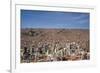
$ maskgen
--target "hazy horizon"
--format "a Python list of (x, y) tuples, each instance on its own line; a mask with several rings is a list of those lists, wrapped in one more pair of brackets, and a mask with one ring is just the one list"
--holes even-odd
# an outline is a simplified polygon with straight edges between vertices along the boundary
[(66, 29), (71, 30), (71, 29), (74, 30), (90, 30), (86, 28), (20, 28), (23, 29), (63, 29), (68, 30)]

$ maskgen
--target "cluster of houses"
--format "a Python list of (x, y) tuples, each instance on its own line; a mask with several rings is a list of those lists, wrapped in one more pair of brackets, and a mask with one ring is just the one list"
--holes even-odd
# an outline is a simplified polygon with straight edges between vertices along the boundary
[(24, 46), (26, 47), (21, 48), (21, 57), (20, 55), (21, 59), (22, 64), (23, 63), (27, 62), (25, 63), (36, 62), (42, 62), (57, 61), (66, 61), (70, 60), (68, 61), (79, 60), (86, 60), (90, 59), (90, 55), (89, 51), (86, 51), (86, 49), (82, 48), (78, 43), (74, 42), (44, 42), (46, 43), (42, 42), (40, 42), (36, 45), (32, 44), (30, 47)]

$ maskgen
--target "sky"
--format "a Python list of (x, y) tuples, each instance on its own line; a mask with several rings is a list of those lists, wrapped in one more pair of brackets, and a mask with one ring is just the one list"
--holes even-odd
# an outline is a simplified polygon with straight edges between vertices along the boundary
[(67, 12), (53, 11), (46, 11), (32, 10), (21, 10), (21, 16), (20, 14), (21, 18), (21, 28), (58, 28), (73, 29), (89, 29), (89, 20), (90, 16), (89, 13), (84, 13), (80, 12), (82, 13), (78, 12)]

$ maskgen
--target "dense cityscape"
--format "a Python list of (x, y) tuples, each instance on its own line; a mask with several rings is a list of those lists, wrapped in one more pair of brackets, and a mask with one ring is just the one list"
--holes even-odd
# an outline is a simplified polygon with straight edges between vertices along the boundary
[(42, 62), (67, 61), (74, 61), (85, 60), (89, 60), (90, 58), (90, 38), (89, 29), (90, 25), (90, 14), (87, 12), (76, 12), (58, 11), (40, 10), (28, 10), (22, 9), (21, 12), (21, 18), (20, 16), (21, 22), (21, 29), (20, 27), (21, 33), (20, 39), (21, 44), (20, 49), (20, 62), (23, 63), (29, 63)]
[[(25, 29), (27, 30), (22, 30), (21, 41), (21, 63), (39, 62), (43, 62), (60, 61), (69, 61), (84, 60), (88, 60), (90, 59), (89, 42), (89, 36), (87, 32), (88, 31), (80, 30), (75, 31), (71, 30), (60, 30), (62, 29), (54, 30), (46, 30), (48, 29), (43, 30), (42, 28), (42, 30), (37, 29), (39, 30), (33, 29), (35, 30), (30, 29), (32, 30), (27, 29), (29, 30)], [(76, 38), (74, 38), (75, 34), (76, 34), (80, 34), (79, 33), (85, 35), (83, 39), (82, 40), (81, 34), (80, 37), (77, 36), (79, 35), (75, 35), (78, 37)], [(76, 32), (78, 32), (74, 34), (72, 33), (71, 32), (71, 31)], [(69, 39), (68, 37), (70, 36), (72, 38)], [(64, 33), (63, 34), (63, 35), (60, 34)], [(69, 34), (70, 32), (72, 34)], [(70, 35), (66, 36), (68, 34)], [(65, 38), (64, 37), (65, 34)], [(41, 31), (41, 34), (40, 32)], [(61, 33), (58, 33), (59, 32)], [(84, 34), (85, 33), (87, 34)], [(70, 40), (71, 39), (73, 40)]]

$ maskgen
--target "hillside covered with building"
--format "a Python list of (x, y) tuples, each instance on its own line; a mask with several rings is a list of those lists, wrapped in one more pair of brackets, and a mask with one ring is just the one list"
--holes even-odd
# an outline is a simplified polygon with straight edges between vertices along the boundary
[(21, 53), (21, 56), (20, 54), (21, 59), (21, 63), (39, 62), (43, 62), (60, 61), (70, 61), (85, 60), (89, 60), (90, 58), (90, 50), (89, 43), (90, 45), (89, 40), (90, 42), (89, 37), (89, 29), (37, 29), (27, 28), (25, 29), (21, 29), (21, 48), (20, 46), (21, 50), (20, 49)]

